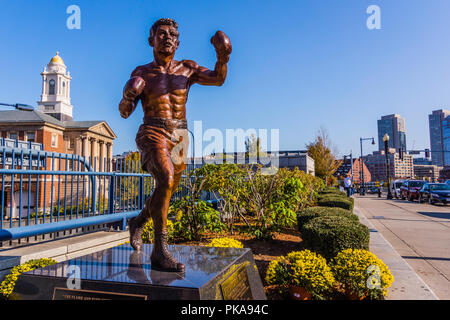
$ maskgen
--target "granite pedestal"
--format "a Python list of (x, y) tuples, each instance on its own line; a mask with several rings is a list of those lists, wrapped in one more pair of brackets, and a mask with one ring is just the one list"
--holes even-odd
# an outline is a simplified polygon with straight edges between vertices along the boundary
[(261, 281), (250, 249), (201, 247), (197, 246), (183, 246), (173, 245), (168, 248), (176, 259), (184, 264), (186, 269), (184, 273), (164, 272), (152, 269), (150, 259), (152, 244), (145, 244), (141, 252), (134, 251), (129, 244), (125, 244), (22, 274), (17, 281), (14, 293), (19, 299), (60, 300), (93, 300), (116, 299), (120, 300), (131, 299), (154, 300), (158, 299), (179, 300), (262, 300), (266, 299)]

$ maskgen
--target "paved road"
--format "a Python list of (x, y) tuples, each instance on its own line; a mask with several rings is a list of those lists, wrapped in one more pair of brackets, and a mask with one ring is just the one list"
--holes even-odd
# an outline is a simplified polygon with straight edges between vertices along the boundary
[(355, 203), (365, 216), (426, 283), (440, 299), (450, 299), (450, 206), (421, 204), (404, 200), (388, 200), (370, 195), (362, 197), (355, 194)]

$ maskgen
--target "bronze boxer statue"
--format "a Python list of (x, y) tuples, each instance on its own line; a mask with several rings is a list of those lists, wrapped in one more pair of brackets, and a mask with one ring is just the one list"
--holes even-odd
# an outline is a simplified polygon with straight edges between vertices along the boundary
[(174, 258), (167, 248), (167, 230), (166, 225), (170, 200), (180, 181), (182, 173), (186, 166), (187, 147), (188, 143), (186, 113), (186, 104), (190, 87), (195, 83), (220, 86), (224, 83), (227, 73), (227, 65), (232, 49), (230, 40), (223, 32), (219, 31), (210, 39), (216, 51), (217, 61), (214, 70), (209, 70), (190, 60), (177, 61), (173, 59), (179, 44), (178, 24), (173, 19), (160, 19), (151, 27), (148, 42), (153, 49), (154, 61), (148, 64), (138, 67), (132, 72), (130, 80), (126, 83), (119, 107), (120, 114), (124, 118), (128, 118), (141, 99), (144, 115), (143, 123), (139, 128), (136, 138), (136, 143), (141, 155), (141, 165), (144, 170), (151, 173), (156, 181), (156, 187), (152, 195), (146, 200), (145, 205), (139, 216), (130, 220), (129, 224), (131, 245), (134, 249), (140, 251), (142, 244), (141, 237), (144, 225), (152, 217), (154, 224), (154, 240), (151, 258), (152, 268), (166, 271), (183, 272), (185, 267)]

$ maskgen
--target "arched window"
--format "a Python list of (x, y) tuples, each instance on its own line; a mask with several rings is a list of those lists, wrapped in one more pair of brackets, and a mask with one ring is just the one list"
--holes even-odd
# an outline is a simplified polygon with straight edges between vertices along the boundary
[(49, 95), (54, 95), (55, 93), (55, 82), (53, 79), (49, 81)]
[(62, 91), (63, 91), (62, 93), (65, 97), (66, 95), (66, 84), (64, 80), (62, 83)]

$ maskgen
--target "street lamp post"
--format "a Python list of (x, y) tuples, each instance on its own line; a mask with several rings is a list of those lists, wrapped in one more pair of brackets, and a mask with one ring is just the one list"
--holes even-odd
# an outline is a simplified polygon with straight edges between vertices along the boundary
[(388, 143), (390, 138), (388, 134), (386, 133), (383, 138), (384, 145), (385, 149), (386, 163), (386, 173), (387, 177), (388, 189), (387, 198), (388, 200), (393, 198), (391, 193), (390, 186), (390, 175), (389, 168), (388, 149)]
[(364, 184), (365, 184), (364, 178), (363, 161), (363, 155), (362, 142), (366, 140), (372, 140), (372, 145), (376, 144), (375, 143), (373, 136), (372, 138), (360, 138), (361, 157), (360, 162), (360, 195), (365, 195), (365, 188)]
[(20, 103), (12, 104), (0, 103), (0, 105), (5, 106), (13, 107), (17, 109), (17, 110), (28, 111), (33, 111), (34, 109), (34, 107), (26, 104), (18, 104)]
[[(191, 169), (195, 169), (195, 142), (194, 135), (191, 130), (188, 129), (188, 132), (191, 134), (192, 138), (192, 146), (193, 146), (192, 150), (193, 156), (192, 154), (193, 158), (193, 162), (192, 160), (193, 168)], [(186, 151), (187, 153), (187, 150)]]

